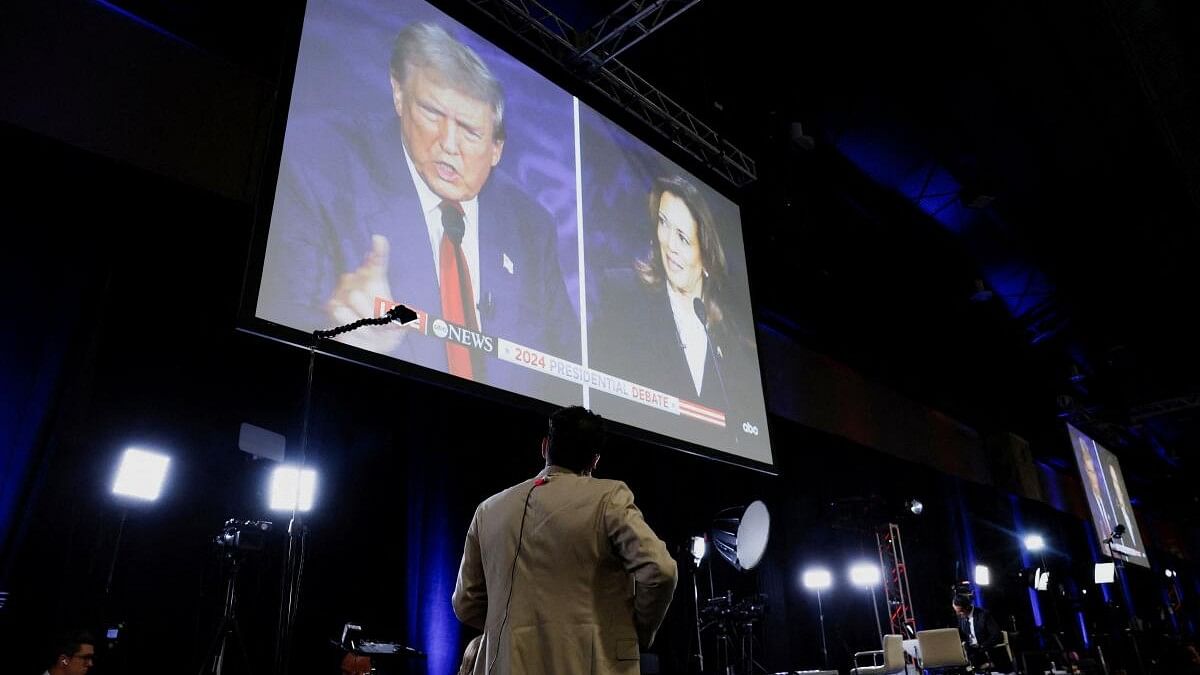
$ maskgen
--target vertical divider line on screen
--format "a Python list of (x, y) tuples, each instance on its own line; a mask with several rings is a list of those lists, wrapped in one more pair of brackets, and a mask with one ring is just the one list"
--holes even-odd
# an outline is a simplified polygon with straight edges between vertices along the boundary
[[(575, 161), (575, 180), (577, 243), (578, 289), (580, 324), (580, 364), (585, 374), (589, 370), (587, 321), (587, 296), (584, 231), (583, 224), (582, 169), (580, 131), (579, 98), (572, 96)], [(582, 384), (582, 405), (590, 410), (590, 378), (584, 376)]]

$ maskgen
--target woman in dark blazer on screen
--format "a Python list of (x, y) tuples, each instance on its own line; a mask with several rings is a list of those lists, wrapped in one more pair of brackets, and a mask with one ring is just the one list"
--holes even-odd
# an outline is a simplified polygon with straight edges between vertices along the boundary
[[(723, 310), (722, 301), (728, 278), (725, 252), (711, 210), (700, 191), (682, 175), (655, 178), (649, 197), (648, 254), (635, 260), (632, 267), (607, 271), (602, 284), (600, 317), (589, 330), (590, 366), (633, 382), (725, 413), (727, 427), (739, 419), (731, 412), (737, 403), (736, 379), (746, 376), (745, 360), (753, 354), (751, 346)], [(649, 415), (661, 424), (669, 424), (671, 416), (648, 408), (633, 414)], [(692, 430), (713, 428), (694, 419), (679, 422)]]

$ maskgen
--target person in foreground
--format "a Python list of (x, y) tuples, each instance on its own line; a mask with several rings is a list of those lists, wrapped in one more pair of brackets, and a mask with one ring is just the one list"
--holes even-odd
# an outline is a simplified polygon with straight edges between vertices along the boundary
[(456, 615), (463, 623), (484, 631), (472, 672), (477, 675), (597, 673), (630, 674), (640, 673), (640, 649), (649, 648), (670, 604), (677, 580), (677, 566), (664, 544), (647, 525), (628, 487), (621, 481), (592, 478), (604, 438), (603, 419), (577, 406), (559, 409), (552, 415), (541, 447), (546, 466), (537, 476), (492, 496), (478, 506), (469, 527), (452, 603)]
[(94, 665), (96, 640), (89, 632), (79, 631), (65, 635), (58, 640), (53, 649), (53, 661), (45, 671), (46, 675), (85, 675)]

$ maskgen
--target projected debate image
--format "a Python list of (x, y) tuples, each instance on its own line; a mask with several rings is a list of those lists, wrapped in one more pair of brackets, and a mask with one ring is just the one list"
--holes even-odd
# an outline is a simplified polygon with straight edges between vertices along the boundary
[(1082, 479), (1084, 490), (1095, 529), (1103, 551), (1111, 557), (1148, 567), (1147, 548), (1139, 530), (1118, 460), (1115, 455), (1073, 426), (1068, 425), (1068, 430)]
[(308, 333), (382, 315), (398, 303), (417, 311), (417, 322), (361, 329), (337, 338), (359, 349), (559, 405), (581, 403), (616, 421), (767, 464), (771, 458), (738, 205), (527, 67), (424, 2), (341, 1), (307, 4), (257, 300), (256, 317)]

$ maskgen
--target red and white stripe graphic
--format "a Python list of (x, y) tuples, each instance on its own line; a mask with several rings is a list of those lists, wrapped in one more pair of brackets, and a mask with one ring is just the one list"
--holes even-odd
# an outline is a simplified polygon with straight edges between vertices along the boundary
[(683, 415), (721, 427), (725, 427), (725, 416), (722, 411), (706, 407), (696, 403), (680, 399), (678, 403), (679, 413)]
[[(410, 307), (417, 315), (417, 320), (404, 325), (404, 329), (415, 330), (422, 334), (428, 334), (428, 314), (421, 310)], [(376, 296), (374, 300), (374, 306), (375, 318), (383, 317), (386, 313), (400, 304), (384, 298)]]

